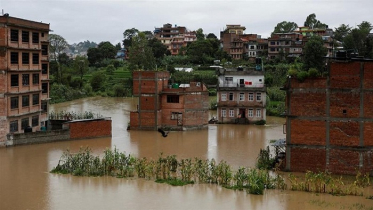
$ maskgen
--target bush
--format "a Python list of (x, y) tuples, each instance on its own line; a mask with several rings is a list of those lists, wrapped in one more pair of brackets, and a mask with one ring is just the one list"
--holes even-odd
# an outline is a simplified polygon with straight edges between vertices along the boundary
[(308, 74), (310, 78), (315, 78), (320, 76), (320, 72), (315, 68), (311, 68), (308, 70)]
[(297, 78), (299, 82), (303, 82), (308, 76), (308, 72), (304, 71), (301, 71), (297, 73)]

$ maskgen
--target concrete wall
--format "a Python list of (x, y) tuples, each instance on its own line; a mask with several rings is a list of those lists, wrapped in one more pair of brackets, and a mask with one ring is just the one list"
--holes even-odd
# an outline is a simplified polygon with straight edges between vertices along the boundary
[(38, 131), (40, 132), (25, 133), (21, 133), (13, 134), (12, 137), (8, 137), (11, 139), (6, 141), (6, 146), (13, 146), (27, 144), (46, 143), (60, 141), (66, 140), (70, 140), (70, 131), (68, 130), (55, 130), (53, 131), (48, 131), (44, 132)]

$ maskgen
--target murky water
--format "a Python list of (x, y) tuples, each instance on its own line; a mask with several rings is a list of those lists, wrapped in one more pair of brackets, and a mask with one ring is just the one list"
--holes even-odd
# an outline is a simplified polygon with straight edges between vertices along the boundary
[[(189, 185), (181, 187), (174, 187), (164, 184), (158, 184), (153, 181), (141, 179), (122, 179), (110, 177), (77, 177), (70, 175), (57, 175), (48, 173), (56, 164), (64, 150), (78, 151), (80, 147), (89, 146), (95, 154), (101, 154), (105, 148), (115, 148), (138, 157), (144, 157), (156, 159), (161, 152), (167, 155), (175, 154), (179, 158), (191, 158), (196, 157), (227, 161), (234, 168), (241, 166), (247, 166), (254, 167), (259, 150), (267, 146), (270, 140), (285, 137), (281, 130), (285, 119), (268, 117), (266, 126), (244, 125), (209, 125), (208, 130), (176, 132), (171, 132), (166, 139), (155, 131), (126, 131), (129, 120), (129, 111), (135, 109), (137, 102), (137, 98), (89, 98), (58, 104), (51, 106), (51, 110), (58, 111), (62, 110), (79, 112), (90, 111), (112, 118), (112, 138), (104, 138), (20, 146), (0, 149), (0, 210), (16, 209), (49, 209), (54, 210), (77, 209), (81, 210), (106, 209), (276, 209), (373, 209), (373, 201), (361, 196), (335, 196), (302, 192), (271, 190), (266, 191), (264, 195), (250, 195), (245, 192), (229, 190), (216, 185), (202, 184)], [(212, 111), (209, 116), (217, 116)], [(371, 186), (367, 191), (373, 192)]]

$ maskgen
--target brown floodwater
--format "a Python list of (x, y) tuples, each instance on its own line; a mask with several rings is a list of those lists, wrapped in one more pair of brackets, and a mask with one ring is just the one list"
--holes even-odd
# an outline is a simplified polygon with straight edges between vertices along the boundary
[[(364, 196), (334, 196), (327, 194), (319, 194), (286, 190), (266, 190), (264, 195), (250, 195), (243, 191), (234, 191), (212, 184), (198, 184), (176, 187), (165, 184), (158, 184), (151, 180), (132, 178), (125, 179), (110, 177), (78, 177), (70, 175), (61, 175), (48, 173), (57, 164), (59, 159), (66, 149), (75, 152), (81, 147), (90, 147), (95, 155), (100, 155), (107, 148), (116, 148), (120, 151), (138, 157), (157, 158), (161, 152), (166, 155), (175, 155), (179, 158), (192, 158), (196, 157), (208, 159), (224, 160), (235, 169), (241, 166), (254, 167), (260, 149), (266, 147), (271, 139), (285, 138), (281, 125), (286, 121), (282, 118), (268, 117), (266, 126), (245, 125), (209, 125), (207, 130), (172, 132), (165, 138), (155, 131), (126, 131), (129, 120), (129, 111), (135, 109), (137, 104), (137, 98), (104, 98), (98, 97), (83, 99), (52, 105), (49, 111), (71, 111), (78, 112), (91, 111), (112, 119), (112, 137), (20, 146), (5, 148), (0, 148), (0, 210), (46, 209), (55, 210), (78, 209), (78, 210), (107, 209), (228, 209), (373, 209), (373, 200), (368, 199)], [(368, 187), (365, 192), (373, 196), (372, 187)], [(216, 112), (211, 111), (210, 117), (216, 116)]]

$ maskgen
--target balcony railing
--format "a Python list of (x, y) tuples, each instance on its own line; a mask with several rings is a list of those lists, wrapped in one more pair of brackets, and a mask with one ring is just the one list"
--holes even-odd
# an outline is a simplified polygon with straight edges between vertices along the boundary
[(222, 83), (224, 84), (219, 84), (219, 87), (239, 87), (254, 88), (260, 88), (264, 87), (264, 84), (250, 84), (252, 85), (248, 84), (232, 83)]

